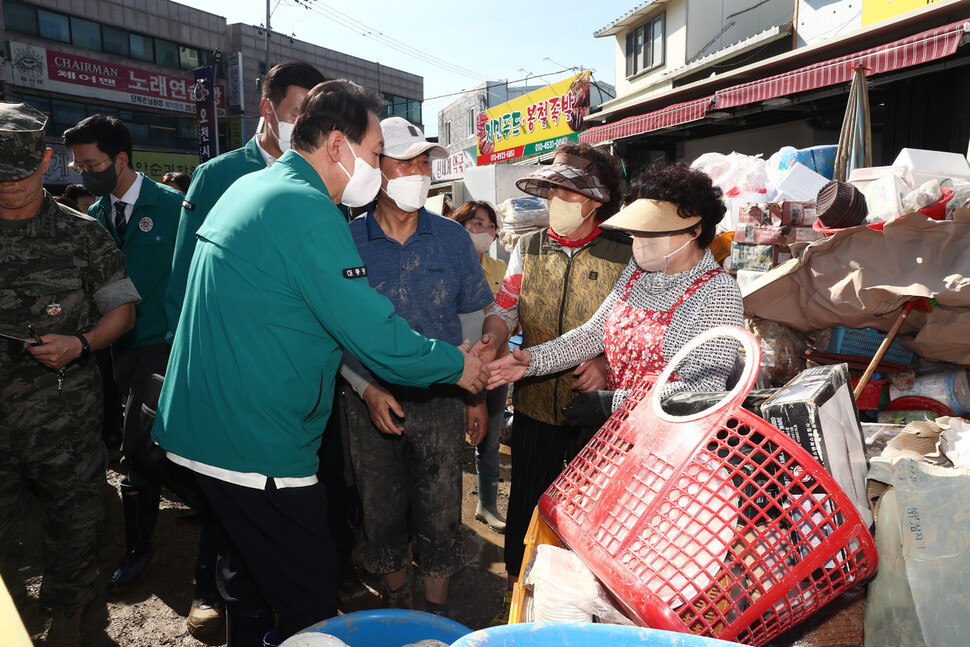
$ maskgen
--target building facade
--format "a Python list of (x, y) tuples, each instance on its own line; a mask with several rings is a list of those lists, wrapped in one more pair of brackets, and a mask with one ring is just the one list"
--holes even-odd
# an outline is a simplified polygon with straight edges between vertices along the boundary
[(704, 152), (771, 154), (783, 146), (805, 147), (837, 143), (845, 111), (852, 66), (866, 68), (871, 116), (874, 164), (889, 164), (902, 147), (966, 152), (970, 128), (965, 112), (970, 93), (970, 48), (964, 47), (964, 27), (970, 23), (970, 7), (959, 0), (912, 2), (897, 0), (800, 0), (796, 3), (752, 0), (727, 0), (717, 4), (683, 0), (648, 0), (594, 33), (597, 37), (615, 39), (617, 97), (587, 117), (588, 128), (579, 140), (610, 147), (633, 169), (660, 159), (691, 161)]
[[(44, 181), (55, 188), (81, 179), (67, 167), (71, 154), (61, 145), (62, 133), (85, 117), (100, 112), (122, 119), (132, 132), (134, 168), (158, 180), (167, 171), (191, 172), (199, 164), (197, 124), (192, 93), (194, 69), (208, 64), (215, 66), (220, 153), (240, 146), (254, 134), (259, 120), (260, 79), (267, 62), (265, 33), (260, 28), (242, 24), (229, 25), (223, 17), (166, 0), (2, 0), (0, 16), (0, 66), (3, 80), (0, 97), (5, 102), (25, 101), (49, 116), (48, 143), (55, 153)], [(381, 93), (388, 102), (384, 115), (400, 115), (420, 125), (423, 77), (270, 32), (269, 66), (288, 60), (304, 60), (316, 66), (327, 79), (347, 78)], [(231, 63), (243, 61), (232, 77), (239, 85), (232, 88), (228, 72)]]

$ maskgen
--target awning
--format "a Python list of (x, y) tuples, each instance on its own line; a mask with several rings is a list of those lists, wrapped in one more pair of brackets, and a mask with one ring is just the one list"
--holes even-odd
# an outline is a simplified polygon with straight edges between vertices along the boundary
[(579, 134), (579, 141), (583, 143), (595, 144), (622, 138), (636, 136), (644, 133), (701, 119), (705, 117), (713, 102), (713, 95), (702, 98), (666, 107), (660, 110), (641, 115), (632, 116), (618, 121), (589, 129)]
[(717, 91), (715, 95), (717, 109), (734, 107), (851, 81), (852, 68), (861, 65), (869, 68), (868, 76), (892, 71), (936, 60), (951, 55), (956, 51), (969, 23), (965, 19), (905, 38), (849, 55), (810, 65), (788, 72)]

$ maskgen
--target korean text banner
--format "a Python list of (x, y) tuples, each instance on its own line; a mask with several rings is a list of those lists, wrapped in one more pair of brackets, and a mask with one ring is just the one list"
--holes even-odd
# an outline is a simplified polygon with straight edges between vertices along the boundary
[[(12, 84), (22, 87), (55, 92), (82, 97), (107, 100), (165, 110), (190, 113), (195, 111), (194, 99), (190, 95), (193, 81), (187, 76), (176, 76), (80, 56), (11, 40)], [(224, 108), (223, 86), (219, 85), (214, 88), (218, 108)]]
[(562, 143), (577, 141), (577, 132), (583, 129), (583, 119), (589, 113), (591, 73), (587, 71), (575, 76), (537, 90), (490, 109), (477, 115), (476, 130), (478, 141), (478, 166), (517, 158), (526, 155), (553, 150)]

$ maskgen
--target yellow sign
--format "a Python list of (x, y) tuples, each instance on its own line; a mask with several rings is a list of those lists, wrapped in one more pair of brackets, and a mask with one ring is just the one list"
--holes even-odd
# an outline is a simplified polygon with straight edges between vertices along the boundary
[(168, 153), (148, 151), (142, 151), (134, 150), (133, 155), (133, 166), (135, 170), (143, 173), (152, 179), (159, 182), (166, 172), (181, 172), (191, 176), (192, 173), (199, 164), (199, 158), (197, 154)]
[(508, 160), (549, 149), (546, 143), (575, 141), (577, 132), (584, 128), (583, 118), (589, 113), (591, 73), (587, 71), (575, 76), (537, 90), (490, 109), (477, 115), (476, 132), (478, 140), (478, 166)]
[(862, 23), (863, 27), (919, 9), (933, 4), (940, 0), (862, 0)]

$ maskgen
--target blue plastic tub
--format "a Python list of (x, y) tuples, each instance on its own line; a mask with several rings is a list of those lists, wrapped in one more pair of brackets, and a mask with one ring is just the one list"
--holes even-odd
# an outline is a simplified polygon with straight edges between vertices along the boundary
[(647, 628), (600, 624), (531, 623), (521, 623), (494, 627), (470, 633), (453, 643), (451, 647), (542, 647), (587, 647), (591, 645), (601, 645), (613, 647), (742, 647), (737, 643), (729, 642), (687, 634)]
[(395, 609), (382, 609), (361, 611), (331, 618), (310, 628), (308, 632), (326, 633), (335, 636), (351, 647), (400, 647), (423, 640), (432, 639), (441, 641), (449, 644), (471, 632), (469, 628), (446, 618), (432, 614), (418, 611)]

